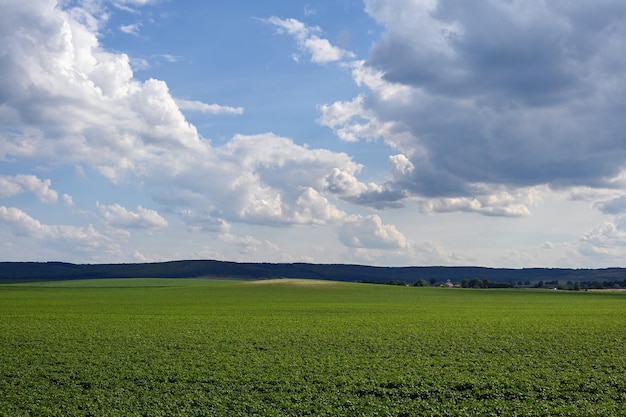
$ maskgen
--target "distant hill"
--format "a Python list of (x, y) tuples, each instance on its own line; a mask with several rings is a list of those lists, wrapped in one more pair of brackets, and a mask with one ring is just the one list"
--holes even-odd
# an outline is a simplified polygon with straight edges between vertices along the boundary
[(13, 282), (113, 278), (138, 278), (142, 277), (169, 278), (205, 277), (247, 279), (290, 278), (301, 278), (344, 281), (384, 283), (395, 281), (410, 283), (423, 279), (429, 281), (444, 282), (448, 280), (455, 282), (473, 278), (484, 279), (495, 282), (510, 282), (567, 281), (580, 282), (603, 281), (626, 281), (626, 269), (620, 268), (593, 269), (529, 268), (519, 269), (443, 266), (382, 267), (359, 265), (335, 264), (285, 263), (242, 263), (208, 260), (182, 260), (169, 262), (114, 264), (76, 264), (60, 262), (0, 262), (0, 282)]

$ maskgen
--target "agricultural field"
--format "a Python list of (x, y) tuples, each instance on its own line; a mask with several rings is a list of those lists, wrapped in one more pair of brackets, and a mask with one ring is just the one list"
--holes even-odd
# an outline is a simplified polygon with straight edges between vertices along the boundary
[(568, 292), (541, 290), (482, 290), (405, 287), (299, 280), (239, 281), (190, 279), (119, 279), (0, 285), (0, 416), (473, 416), (595, 416), (626, 415), (626, 292)]

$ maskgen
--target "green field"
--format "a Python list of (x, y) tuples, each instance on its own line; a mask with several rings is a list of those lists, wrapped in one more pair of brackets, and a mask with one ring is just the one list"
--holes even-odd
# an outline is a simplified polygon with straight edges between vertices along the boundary
[(9, 285), (0, 285), (0, 416), (412, 416), (416, 415), (449, 416), (481, 415), (516, 416), (599, 416), (626, 415), (626, 293), (519, 290), (474, 290), (406, 287), (290, 280), (256, 282), (168, 279), (119, 279)]

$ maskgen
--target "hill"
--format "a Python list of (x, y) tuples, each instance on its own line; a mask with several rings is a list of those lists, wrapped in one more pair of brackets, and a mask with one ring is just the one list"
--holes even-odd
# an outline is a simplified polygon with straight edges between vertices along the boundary
[(626, 269), (620, 268), (594, 269), (538, 268), (509, 269), (501, 268), (446, 266), (379, 267), (375, 266), (339, 264), (283, 263), (243, 263), (209, 260), (182, 260), (177, 261), (150, 263), (106, 264), (76, 264), (61, 262), (0, 262), (0, 282), (63, 280), (109, 278), (143, 278), (148, 277), (161, 278), (224, 277), (241, 279), (300, 278), (361, 282), (385, 283), (394, 281), (412, 283), (422, 279), (429, 281), (444, 282), (448, 280), (455, 282), (473, 278), (484, 279), (495, 282), (520, 282), (557, 281), (564, 282), (621, 281), (626, 280)]

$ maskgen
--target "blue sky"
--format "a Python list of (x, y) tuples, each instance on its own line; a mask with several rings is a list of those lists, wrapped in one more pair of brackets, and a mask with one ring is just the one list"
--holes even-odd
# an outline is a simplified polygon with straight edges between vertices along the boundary
[(380, 265), (479, 265), (499, 267), (593, 267), (626, 266), (626, 78), (626, 5), (619, 1), (588, 2), (409, 0), (218, 2), (155, 0), (3, 0), (0, 33), (0, 261), (140, 262), (180, 259), (218, 259), (231, 261), (349, 263)]

